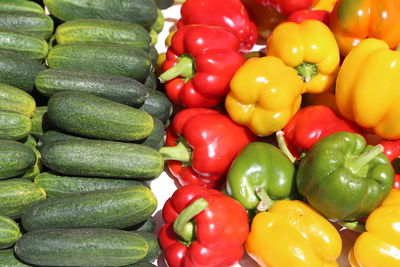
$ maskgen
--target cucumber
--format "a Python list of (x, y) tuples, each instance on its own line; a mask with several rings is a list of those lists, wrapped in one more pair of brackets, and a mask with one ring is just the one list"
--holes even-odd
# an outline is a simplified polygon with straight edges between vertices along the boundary
[(10, 140), (0, 140), (0, 180), (19, 176), (25, 173), (31, 167), (35, 164), (36, 160), (36, 155), (34, 151), (29, 147), (19, 142)]
[(171, 117), (173, 109), (173, 107), (172, 103), (164, 93), (160, 91), (156, 90), (150, 90), (152, 89), (148, 90), (149, 94), (149, 95), (145, 102), (140, 106), (135, 106), (140, 109), (144, 111), (157, 118), (164, 123)]
[(104, 98), (112, 101), (131, 106), (140, 105), (148, 98), (148, 90), (143, 84), (131, 78), (119, 75), (104, 74), (91, 72), (81, 71), (61, 70), (49, 69), (40, 72), (36, 78), (35, 83), (37, 89), (39, 93), (47, 97), (49, 97), (59, 92), (68, 91), (77, 91), (84, 92)]
[(27, 267), (30, 266), (23, 263), (18, 259), (14, 256), (14, 251), (11, 247), (10, 249), (6, 249), (0, 250), (0, 266), (7, 267)]
[(150, 74), (148, 75), (143, 83), (144, 86), (149, 89), (156, 89), (158, 84), (157, 79), (158, 81), (158, 79), (155, 73), (154, 72), (150, 72)]
[(44, 3), (52, 15), (63, 21), (67, 21), (75, 19), (86, 19), (90, 18), (97, 19), (104, 19), (134, 22), (144, 26), (149, 27), (153, 24), (157, 17), (157, 7), (154, 1), (144, 0), (76, 0), (44, 0)]
[(156, 222), (154, 218), (154, 217), (151, 216), (144, 221), (143, 221), (130, 227), (125, 229), (125, 230), (129, 230), (137, 232), (147, 232), (151, 233), (155, 230)]
[(145, 257), (148, 251), (148, 244), (144, 238), (135, 233), (127, 231), (115, 229), (43, 229), (29, 232), (19, 239), (14, 248), (15, 254), (25, 262), (33, 265), (48, 266), (89, 266), (93, 267), (116, 266), (122, 266), (132, 264), (139, 261)]
[(10, 247), (22, 236), (20, 229), (17, 223), (9, 217), (0, 215), (0, 249), (2, 249)]
[(35, 177), (34, 183), (43, 188), (46, 192), (48, 198), (60, 196), (69, 194), (74, 193), (87, 192), (91, 191), (102, 190), (126, 187), (136, 185), (146, 185), (145, 183), (134, 180), (110, 179), (103, 178), (81, 177), (77, 177), (63, 176), (48, 172), (43, 172)]
[(153, 45), (151, 45), (148, 52), (149, 55), (154, 68), (155, 68), (158, 60), (159, 55), (157, 49), (156, 51), (156, 47)]
[(144, 145), (128, 143), (100, 140), (68, 140), (55, 142), (45, 146), (41, 151), (43, 164), (50, 169), (59, 173), (74, 176), (102, 177), (137, 179), (151, 179), (157, 177), (162, 173), (164, 164), (163, 159), (158, 151)]
[(93, 19), (77, 19), (75, 20), (68, 21), (58, 26), (55, 33), (56, 39), (58, 44), (84, 42), (102, 42), (119, 44), (123, 44), (143, 49), (148, 52), (151, 41), (150, 35), (144, 27), (136, 23), (124, 21)]
[(29, 93), (33, 93), (34, 82), (36, 77), (38, 73), (46, 68), (45, 66), (41, 64), (37, 61), (20, 54), (8, 51), (0, 50), (0, 82), (19, 88)]
[(117, 141), (133, 141), (143, 139), (150, 135), (153, 129), (153, 119), (148, 113), (132, 107), (85, 93), (79, 92), (60, 92), (50, 97), (48, 104), (48, 108), (47, 115), (51, 124), (62, 130), (70, 133), (93, 138)]
[(50, 125), (48, 121), (46, 113), (47, 111), (47, 106), (40, 106), (38, 107), (37, 107), (31, 119), (32, 127), (31, 132), (30, 134), (36, 138), (38, 138), (46, 131), (50, 128)]
[(45, 132), (39, 138), (39, 139), (37, 147), (38, 147), (39, 151), (43, 149), (43, 147), (49, 144), (57, 141), (68, 140), (83, 140), (87, 138), (84, 138), (68, 134), (54, 130), (49, 130)]
[(162, 9), (166, 9), (170, 7), (174, 4), (174, 0), (155, 0), (155, 2), (158, 8)]
[(143, 261), (147, 261), (149, 262), (154, 260), (157, 259), (160, 254), (161, 251), (160, 246), (158, 240), (154, 234), (147, 232), (135, 232), (144, 238), (148, 244), (148, 252), (146, 256), (141, 260)]
[(9, 51), (17, 53), (28, 57), (34, 59), (42, 59), (46, 57), (48, 52), (48, 46), (47, 42), (43, 39), (28, 35), (27, 33), (12, 29), (9, 29), (0, 27), (0, 49)]
[(158, 265), (155, 265), (146, 261), (140, 260), (142, 261), (140, 261), (136, 263), (124, 266), (125, 267), (154, 267)]
[(127, 76), (142, 82), (146, 79), (153, 67), (149, 54), (142, 49), (133, 47), (126, 45), (121, 45), (97, 42), (99, 43), (85, 43), (63, 44), (59, 44), (53, 47), (48, 54), (47, 60), (49, 68), (60, 69), (65, 69), (79, 71), (86, 71)]
[(34, 2), (25, 0), (0, 0), (0, 11), (18, 11), (35, 12), (44, 14), (44, 9), (38, 4)]
[(37, 144), (36, 140), (32, 135), (28, 135), (24, 140), (22, 140), (24, 144), (28, 146), (35, 152), (36, 156), (36, 160), (35, 164), (31, 167), (27, 169), (24, 173), (19, 179), (26, 179), (29, 181), (33, 181), (36, 176), (41, 172), (43, 165), (41, 160), (41, 156), (39, 150), (36, 148)]
[(36, 12), (16, 11), (0, 11), (0, 26), (5, 28), (17, 30), (30, 34), (33, 36), (47, 40), (50, 37), (54, 30), (54, 22), (50, 16)]
[(39, 229), (60, 228), (124, 228), (138, 223), (150, 217), (157, 207), (157, 200), (154, 194), (148, 187), (140, 185), (134, 185), (127, 187), (77, 193), (51, 198), (38, 202), (33, 205), (22, 215), (21, 222), (25, 230), (30, 231)]
[(18, 219), (25, 212), (30, 208), (32, 204), (46, 198), (46, 195), (44, 190), (33, 183), (32, 182), (28, 182), (24, 179), (12, 179), (10, 180), (0, 181), (0, 215), (7, 216), (13, 219)]
[(151, 29), (155, 31), (157, 34), (161, 32), (163, 28), (165, 23), (165, 19), (163, 14), (161, 10), (158, 7), (157, 9), (157, 18), (156, 20), (151, 27)]
[(137, 143), (139, 143), (148, 146), (149, 146), (157, 150), (158, 150), (165, 145), (166, 137), (166, 130), (164, 124), (158, 118), (154, 117), (153, 118), (154, 125), (153, 130), (148, 137), (143, 140)]
[(29, 117), (21, 113), (15, 112), (14, 111), (0, 110), (0, 139), (7, 140), (19, 140), (25, 137), (30, 133), (31, 129), (31, 122)]
[(24, 91), (20, 89), (13, 86), (7, 85), (9, 84), (0, 83), (0, 110), (5, 110), (17, 112), (24, 114), (29, 117), (31, 117), (35, 111), (36, 107), (36, 103), (34, 99), (31, 95)]

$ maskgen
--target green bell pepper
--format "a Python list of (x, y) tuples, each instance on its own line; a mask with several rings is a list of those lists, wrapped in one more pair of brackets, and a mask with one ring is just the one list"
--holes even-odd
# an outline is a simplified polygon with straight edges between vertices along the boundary
[(321, 139), (308, 150), (305, 156), (300, 162), (296, 179), (298, 192), (305, 197), (311, 206), (329, 219), (340, 222), (357, 220), (366, 216), (374, 210), (384, 199), (389, 193), (392, 187), (394, 180), (394, 172), (389, 160), (383, 153), (383, 149), (382, 145), (373, 146), (367, 145), (365, 139), (359, 134), (347, 132), (336, 132)]
[(272, 144), (261, 142), (252, 142), (247, 145), (235, 158), (230, 167), (227, 174), (227, 193), (242, 204), (248, 211), (254, 211), (261, 201), (267, 201), (268, 207), (273, 200), (290, 199), (298, 195), (296, 189), (295, 179), (296, 175), (296, 169), (294, 165), (284, 153)]

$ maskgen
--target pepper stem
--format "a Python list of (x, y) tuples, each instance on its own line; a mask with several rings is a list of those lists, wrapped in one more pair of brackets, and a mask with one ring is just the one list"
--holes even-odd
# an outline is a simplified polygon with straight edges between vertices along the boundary
[(318, 74), (318, 67), (316, 64), (307, 62), (302, 62), (301, 64), (295, 67), (296, 71), (297, 71), (299, 76), (301, 76), (304, 81), (307, 82), (308, 82), (314, 77)]
[(400, 44), (397, 45), (399, 46), (397, 46), (395, 51), (400, 51)]
[(292, 163), (295, 163), (296, 159), (292, 154), (287, 146), (287, 145), (284, 138), (284, 132), (280, 130), (281, 131), (276, 132), (276, 136), (279, 148), (289, 159)]
[(190, 242), (194, 239), (195, 231), (195, 227), (194, 223), (190, 222), (193, 218), (204, 210), (208, 207), (208, 202), (203, 198), (198, 198), (181, 212), (174, 222), (173, 227), (174, 232), (182, 238), (185, 242)]
[(162, 147), (159, 151), (159, 152), (165, 160), (175, 160), (187, 163), (191, 161), (191, 150), (190, 148), (184, 139), (182, 139), (174, 146)]
[(384, 151), (384, 147), (380, 144), (378, 144), (366, 152), (362, 154), (357, 158), (349, 161), (348, 165), (346, 166), (354, 173), (356, 173), (366, 165), (377, 156)]
[(167, 70), (159, 76), (161, 82), (165, 82), (173, 79), (179, 76), (183, 77), (187, 80), (191, 79), (194, 75), (194, 60), (190, 57), (186, 55), (183, 56), (178, 58), (178, 62), (174, 66)]
[(343, 222), (338, 222), (338, 224), (347, 229), (357, 232), (364, 232), (366, 231), (365, 224), (359, 221), (341, 221)]
[(258, 186), (255, 187), (255, 192), (260, 201), (258, 204), (256, 209), (260, 212), (268, 210), (275, 202), (275, 201), (271, 199), (267, 193), (262, 187)]

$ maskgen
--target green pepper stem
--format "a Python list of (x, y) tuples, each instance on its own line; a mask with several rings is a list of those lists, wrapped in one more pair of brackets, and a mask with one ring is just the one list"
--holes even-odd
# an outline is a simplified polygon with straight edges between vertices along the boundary
[(367, 164), (381, 153), (384, 151), (384, 147), (380, 144), (378, 144), (366, 152), (365, 152), (355, 159), (349, 160), (347, 167), (354, 173), (356, 173)]
[(364, 232), (366, 231), (365, 224), (359, 221), (341, 221), (343, 222), (338, 222), (338, 224), (347, 229), (357, 232)]
[(173, 229), (176, 234), (180, 236), (183, 240), (187, 242), (191, 242), (194, 238), (195, 232), (195, 227), (194, 223), (190, 222), (193, 218), (204, 210), (208, 207), (208, 202), (203, 198), (198, 198), (192, 203), (183, 210), (176, 219), (173, 224)]
[(295, 67), (296, 71), (297, 71), (299, 76), (301, 76), (304, 81), (307, 82), (308, 82), (314, 77), (318, 74), (318, 67), (316, 64), (307, 62), (302, 62), (301, 64)]
[(262, 187), (258, 186), (255, 187), (255, 192), (260, 201), (258, 204), (256, 209), (260, 212), (268, 210), (275, 202), (275, 201), (271, 199), (267, 193)]
[(167, 70), (159, 76), (161, 82), (165, 82), (173, 79), (179, 76), (180, 76), (186, 79), (186, 80), (191, 79), (194, 75), (194, 61), (191, 57), (187, 56), (183, 56), (179, 58), (178, 57), (178, 62), (174, 66)]
[(159, 152), (165, 160), (175, 160), (180, 161), (185, 163), (189, 163), (191, 160), (191, 150), (187, 143), (182, 139), (174, 146), (162, 147), (159, 151)]
[(280, 130), (281, 131), (276, 132), (276, 136), (278, 144), (278, 145), (280, 149), (289, 159), (292, 163), (295, 163), (296, 161), (296, 159), (292, 154), (288, 148), (284, 138), (284, 132)]
[(399, 46), (397, 46), (395, 51), (400, 51), (400, 44), (397, 45)]

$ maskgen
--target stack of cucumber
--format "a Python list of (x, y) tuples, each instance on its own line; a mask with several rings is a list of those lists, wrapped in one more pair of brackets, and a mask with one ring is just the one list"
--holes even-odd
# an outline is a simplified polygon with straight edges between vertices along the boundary
[[(165, 129), (172, 112), (172, 104), (160, 90), (154, 70), (158, 55), (154, 45), (163, 26), (162, 10), (173, 4), (172, 0), (48, 0), (40, 1), (16, 0), (0, 0), (0, 266), (153, 266), (149, 263), (157, 258), (160, 250), (157, 238), (152, 234), (155, 224), (152, 215), (157, 206), (157, 199), (146, 183), (162, 174), (164, 160), (158, 151), (165, 143)], [(50, 15), (45, 14), (45, 6)]]

